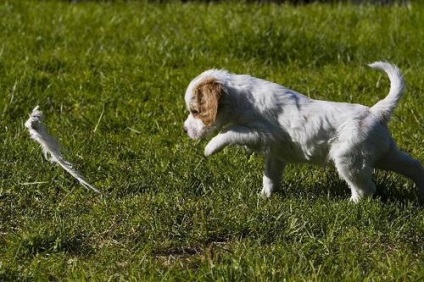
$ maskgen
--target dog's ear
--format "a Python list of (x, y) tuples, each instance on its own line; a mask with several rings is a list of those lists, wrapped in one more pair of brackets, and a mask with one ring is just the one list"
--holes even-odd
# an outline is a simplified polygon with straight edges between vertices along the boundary
[(196, 87), (195, 92), (195, 99), (198, 106), (199, 111), (198, 116), (206, 126), (211, 126), (215, 122), (218, 110), (219, 103), (224, 93), (224, 89), (221, 83), (220, 83), (214, 78), (206, 78)]

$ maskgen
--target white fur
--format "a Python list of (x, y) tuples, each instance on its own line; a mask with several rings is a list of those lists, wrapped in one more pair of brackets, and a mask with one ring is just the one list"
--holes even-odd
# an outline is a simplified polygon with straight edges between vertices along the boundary
[(64, 159), (61, 153), (59, 144), (55, 138), (47, 133), (47, 129), (45, 127), (43, 123), (44, 118), (43, 113), (39, 110), (39, 106), (36, 106), (33, 110), (29, 118), (25, 123), (25, 126), (29, 131), (31, 138), (39, 143), (46, 159), (58, 164), (80, 182), (85, 188), (90, 189), (97, 193), (102, 193), (92, 185), (88, 183), (82, 175), (78, 171), (73, 168), (73, 165)]
[(219, 130), (218, 134), (210, 140), (205, 149), (205, 155), (209, 156), (229, 145), (241, 145), (265, 153), (265, 162), (262, 195), (268, 197), (279, 188), (283, 170), (287, 163), (311, 163), (321, 165), (333, 163), (341, 177), (348, 183), (352, 193), (351, 200), (355, 202), (366, 196), (372, 195), (377, 190), (371, 176), (373, 169), (377, 168), (394, 171), (411, 178), (419, 188), (420, 193), (424, 196), (424, 170), (419, 162), (398, 149), (388, 130), (387, 123), (403, 92), (404, 84), (402, 76), (397, 67), (385, 62), (374, 62), (370, 67), (385, 71), (391, 82), (390, 92), (385, 98), (371, 107), (355, 104), (314, 100), (275, 83), (245, 75), (239, 75), (220, 70), (209, 70), (202, 73), (189, 84), (185, 96), (185, 101), (188, 109), (194, 100), (194, 91), (197, 85), (206, 79), (212, 77), (222, 85), (224, 92), (219, 104), (216, 120), (212, 126), (206, 126), (201, 120), (190, 113), (183, 125), (187, 133), (193, 139), (203, 138)]

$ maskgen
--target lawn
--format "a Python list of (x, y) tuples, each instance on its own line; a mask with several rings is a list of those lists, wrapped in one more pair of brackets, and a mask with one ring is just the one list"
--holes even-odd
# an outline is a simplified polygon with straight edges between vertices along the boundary
[[(66, 1), (1, 1), (0, 6), (0, 208), (0, 281), (284, 281), (391, 281), (418, 281), (424, 279), (424, 212), (412, 183), (396, 174), (377, 172), (374, 177), (378, 188), (376, 197), (356, 205), (349, 202), (350, 191), (333, 169), (304, 165), (288, 166), (283, 191), (267, 200), (258, 197), (261, 186), (263, 158), (235, 146), (207, 159), (202, 156), (206, 141), (196, 142), (189, 139), (181, 128), (186, 114), (183, 96), (189, 81), (206, 68), (222, 68), (271, 80), (315, 98), (372, 105), (388, 93), (389, 81), (384, 74), (368, 68), (365, 64), (378, 60), (387, 60), (398, 65), (404, 73), (408, 88), (389, 126), (400, 147), (423, 162), (424, 80), (424, 5), (392, 6), (314, 4), (301, 6), (227, 3), (212, 4), (192, 3), (70, 3)], [(44, 113), (49, 131), (63, 146), (63, 154), (102, 194), (86, 190), (59, 167), (48, 163), (24, 126), (30, 112), (38, 104)]]

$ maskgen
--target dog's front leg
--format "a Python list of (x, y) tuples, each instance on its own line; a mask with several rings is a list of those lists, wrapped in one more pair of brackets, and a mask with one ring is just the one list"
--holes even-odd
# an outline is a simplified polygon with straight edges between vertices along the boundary
[(260, 194), (264, 197), (269, 198), (272, 194), (274, 192), (280, 188), (283, 171), (285, 167), (285, 163), (284, 161), (273, 156), (272, 153), (268, 153), (265, 157), (265, 170), (263, 178), (263, 186), (262, 190)]
[(261, 140), (260, 136), (257, 132), (253, 131), (247, 127), (243, 126), (230, 126), (216, 136), (210, 140), (205, 149), (204, 155), (209, 156), (220, 151), (225, 147), (231, 145), (253, 146), (257, 146), (260, 144)]

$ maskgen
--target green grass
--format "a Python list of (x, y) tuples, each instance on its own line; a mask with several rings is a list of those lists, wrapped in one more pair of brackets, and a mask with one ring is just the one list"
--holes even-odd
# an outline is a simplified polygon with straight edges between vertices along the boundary
[[(247, 73), (280, 83), (315, 98), (371, 105), (387, 94), (390, 85), (385, 75), (364, 66), (374, 60), (388, 60), (397, 64), (404, 72), (409, 87), (397, 110), (390, 126), (400, 146), (423, 162), (424, 62), (424, 6), (384, 6), (320, 5), (293, 6), (228, 4), (132, 4), (5, 1), (0, 3), (0, 275), (2, 281), (90, 280), (95, 281), (140, 281), (145, 280), (190, 281), (328, 281), (389, 280), (416, 281), (424, 279), (424, 210), (416, 201), (416, 192), (410, 181), (393, 174), (377, 173), (375, 177), (378, 188), (377, 198), (355, 205), (348, 203), (349, 190), (333, 169), (290, 165), (285, 176), (284, 192), (266, 201), (258, 197), (261, 184), (263, 161), (260, 155), (250, 156), (241, 148), (229, 148), (207, 160), (202, 155), (206, 141), (194, 142), (183, 133), (182, 124), (186, 116), (183, 98), (185, 88), (193, 77), (207, 68), (224, 68), (234, 72)], [(48, 129), (62, 144), (65, 157), (104, 193), (100, 196), (86, 190), (59, 168), (45, 161), (37, 144), (31, 140), (23, 124), (36, 104), (45, 112)]]

